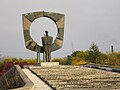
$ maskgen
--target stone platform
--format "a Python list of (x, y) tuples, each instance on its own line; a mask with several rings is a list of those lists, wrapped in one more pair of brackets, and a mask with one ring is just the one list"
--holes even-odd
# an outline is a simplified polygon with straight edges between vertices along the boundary
[(32, 66), (30, 67), (29, 67), (31, 71), (35, 73), (48, 84), (54, 88), (56, 90), (120, 90), (120, 75), (119, 73), (115, 73), (107, 71), (100, 70), (83, 67), (77, 66), (68, 66), (52, 67), (44, 67), (36, 66)]

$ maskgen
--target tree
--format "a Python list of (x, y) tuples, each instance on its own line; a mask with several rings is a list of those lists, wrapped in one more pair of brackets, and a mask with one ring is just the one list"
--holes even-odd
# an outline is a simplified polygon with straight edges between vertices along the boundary
[(67, 65), (71, 65), (72, 63), (72, 56), (69, 56), (68, 54), (66, 62)]
[(71, 56), (74, 57), (78, 57), (82, 59), (82, 60), (86, 60), (87, 56), (88, 56), (88, 52), (86, 51), (76, 51), (72, 53)]
[(90, 49), (88, 51), (88, 55), (87, 60), (92, 63), (96, 63), (97, 59), (100, 55), (101, 52), (99, 51), (98, 46), (94, 43), (92, 43)]

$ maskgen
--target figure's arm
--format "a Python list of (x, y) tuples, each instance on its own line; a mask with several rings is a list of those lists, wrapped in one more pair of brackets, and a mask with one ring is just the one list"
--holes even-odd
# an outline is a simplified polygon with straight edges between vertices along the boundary
[(42, 36), (41, 40), (42, 38), (42, 45), (44, 45), (44, 41)]

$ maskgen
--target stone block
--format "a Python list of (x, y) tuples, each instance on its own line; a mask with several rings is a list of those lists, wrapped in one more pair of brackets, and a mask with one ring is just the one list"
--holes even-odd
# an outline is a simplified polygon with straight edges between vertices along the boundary
[(41, 67), (59, 67), (59, 62), (41, 62)]

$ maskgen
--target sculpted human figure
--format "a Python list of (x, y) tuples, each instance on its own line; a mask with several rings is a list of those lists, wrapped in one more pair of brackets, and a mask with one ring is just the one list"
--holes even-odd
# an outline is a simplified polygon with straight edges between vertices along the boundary
[(45, 35), (46, 36), (42, 37), (42, 41), (43, 47), (45, 54), (46, 62), (50, 62), (51, 58), (51, 49), (52, 45), (53, 37), (48, 35), (48, 31), (45, 31)]

